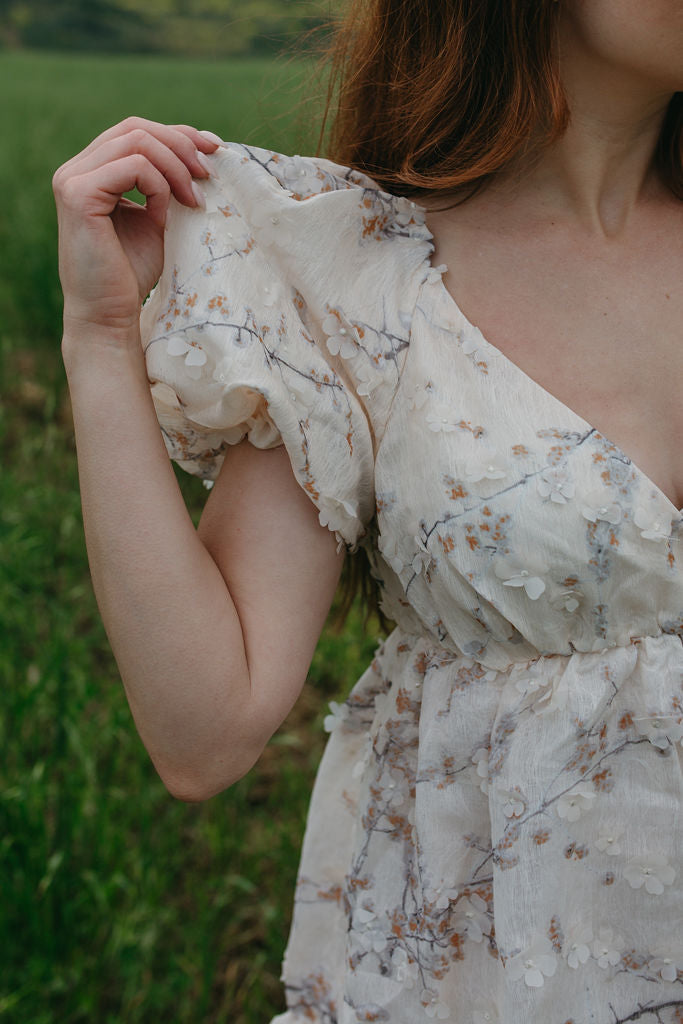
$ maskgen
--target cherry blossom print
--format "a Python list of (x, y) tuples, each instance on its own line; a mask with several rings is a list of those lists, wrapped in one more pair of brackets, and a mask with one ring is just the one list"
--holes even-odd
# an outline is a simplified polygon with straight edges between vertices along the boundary
[(246, 441), (263, 450), (284, 444), (295, 480), (348, 558), (366, 557), (390, 628), (352, 688), (320, 710), (319, 721), (328, 738), (311, 799), (283, 973), (287, 1008), (272, 1024), (451, 1020), (460, 1024), (626, 1024), (683, 1024), (683, 978), (678, 938), (683, 912), (683, 838), (681, 760), (683, 749), (683, 516), (617, 446), (519, 370), (466, 319), (453, 297), (468, 250), (459, 253), (445, 284), (444, 266), (432, 266), (433, 244), (420, 203), (388, 194), (362, 173), (321, 158), (291, 157), (228, 142), (212, 155), (206, 210), (169, 203), (162, 276), (142, 310), (140, 335), (153, 403), (168, 456), (210, 488), (218, 477), (228, 446)]

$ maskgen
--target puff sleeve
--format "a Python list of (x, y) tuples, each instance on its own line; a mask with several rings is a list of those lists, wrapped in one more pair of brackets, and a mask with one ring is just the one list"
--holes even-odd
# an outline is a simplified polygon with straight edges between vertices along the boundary
[(247, 438), (257, 448), (286, 447), (296, 479), (318, 509), (320, 521), (353, 550), (374, 512), (374, 459), (396, 390), (409, 341), (410, 321), (419, 286), (428, 268), (429, 237), (415, 205), (380, 192), (366, 177), (326, 161), (286, 156), (228, 143), (209, 158), (215, 175), (202, 184), (207, 210), (189, 209), (171, 200), (166, 226), (164, 270), (141, 313), (141, 336), (153, 401), (170, 458), (210, 486), (220, 469), (227, 446)]

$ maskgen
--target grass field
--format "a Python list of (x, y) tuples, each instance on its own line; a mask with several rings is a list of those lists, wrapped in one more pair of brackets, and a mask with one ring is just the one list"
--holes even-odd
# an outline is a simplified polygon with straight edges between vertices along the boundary
[[(377, 641), (376, 628), (365, 633), (355, 608), (342, 637), (324, 632), (301, 699), (249, 777), (205, 805), (174, 802), (159, 781), (136, 734), (92, 594), (83, 539), (70, 408), (60, 356), (60, 296), (56, 268), (56, 228), (50, 186), (51, 172), (104, 128), (130, 113), (209, 128), (221, 135), (292, 152), (312, 149), (293, 113), (304, 67), (269, 63), (197, 64), (155, 59), (85, 58), (0, 54), (5, 130), (0, 162), (0, 249), (2, 265), (0, 288), (0, 714), (0, 1018), (1, 1024), (161, 1024), (261, 1024), (284, 1007), (278, 975), (288, 928), (297, 861), (313, 775), (325, 741), (322, 724), (327, 702), (345, 692), (369, 661)], [(195, 524), (207, 494), (199, 481), (175, 470)]]

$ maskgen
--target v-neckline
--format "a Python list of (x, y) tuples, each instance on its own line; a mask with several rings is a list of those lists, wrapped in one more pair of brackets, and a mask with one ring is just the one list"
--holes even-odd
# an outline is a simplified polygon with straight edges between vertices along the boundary
[[(614, 442), (601, 430), (593, 425), (532, 377), (500, 349), (488, 340), (480, 329), (467, 318), (443, 280), (443, 275), (447, 269), (446, 264), (440, 264), (438, 268), (434, 267), (432, 258), (434, 251), (434, 236), (425, 223), (426, 237), (433, 248), (427, 258), (427, 264), (433, 273), (434, 284), (441, 292), (447, 306), (451, 307), (467, 331), (476, 333), (480, 341), (480, 347), (484, 347), (523, 381), (528, 389), (536, 390), (544, 394), (562, 413), (565, 418), (569, 416), (580, 426), (581, 430), (599, 435), (611, 446), (621, 453), (634, 470), (673, 511), (677, 520), (683, 513), (683, 508), (678, 508), (675, 503), (621, 447)], [(428, 210), (416, 204), (421, 213), (426, 217)]]

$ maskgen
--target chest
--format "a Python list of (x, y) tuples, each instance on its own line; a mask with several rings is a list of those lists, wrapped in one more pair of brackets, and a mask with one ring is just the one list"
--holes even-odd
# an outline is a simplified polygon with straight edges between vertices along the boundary
[(549, 230), (516, 232), (496, 229), (487, 219), (449, 213), (441, 218), (433, 213), (429, 224), (436, 241), (435, 261), (448, 264), (443, 282), (467, 318), (479, 327), (485, 338), (532, 379), (616, 443), (678, 507), (683, 506), (683, 404), (680, 400), (683, 370), (683, 247), (671, 244), (671, 233), (654, 233), (632, 248), (597, 249)]

